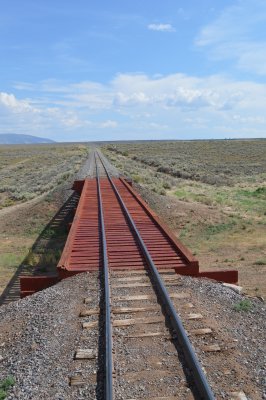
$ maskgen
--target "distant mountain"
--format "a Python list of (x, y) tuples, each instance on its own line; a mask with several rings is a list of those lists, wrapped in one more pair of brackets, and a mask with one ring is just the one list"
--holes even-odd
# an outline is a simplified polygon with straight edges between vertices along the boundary
[(0, 134), (0, 144), (29, 144), (48, 143), (54, 143), (54, 141), (49, 139), (37, 137), (35, 136), (20, 134)]

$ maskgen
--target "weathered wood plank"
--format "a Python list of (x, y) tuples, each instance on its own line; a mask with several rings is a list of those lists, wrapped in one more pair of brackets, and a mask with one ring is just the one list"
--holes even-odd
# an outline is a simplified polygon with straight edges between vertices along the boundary
[[(136, 282), (134, 283), (124, 283), (112, 284), (112, 287), (115, 288), (129, 288), (146, 287), (151, 287), (153, 283), (149, 282)], [(174, 280), (176, 281), (171, 281), (164, 283), (168, 286), (181, 286), (182, 284), (183, 283), (178, 280)]]
[(116, 282), (124, 282), (141, 281), (145, 279), (146, 280), (150, 279), (149, 278), (148, 276), (130, 276), (124, 277), (125, 276), (118, 278), (115, 279)]
[(94, 308), (96, 309), (91, 309), (83, 310), (81, 311), (79, 316), (82, 317), (90, 316), (94, 315), (98, 315), (100, 312), (100, 308)]
[(91, 303), (93, 299), (90, 297), (86, 297), (88, 298), (84, 298), (84, 303), (87, 304)]
[(97, 327), (98, 327), (98, 321), (94, 321), (90, 322), (84, 322), (82, 325), (83, 329), (91, 329)]
[[(146, 277), (145, 275), (137, 276), (125, 276), (116, 278), (116, 282), (135, 282), (149, 279), (149, 277), (146, 273)], [(166, 281), (176, 280), (180, 280), (180, 276), (174, 273), (170, 275), (162, 274), (159, 275)]]
[(217, 344), (211, 344), (213, 345), (209, 345), (202, 347), (202, 350), (206, 352), (217, 352), (221, 351), (221, 349), (219, 345)]
[(185, 303), (183, 307), (186, 308), (191, 308), (189, 309), (194, 308), (194, 305), (191, 303), (186, 303), (186, 305)]
[(96, 357), (96, 351), (93, 349), (77, 349), (77, 350), (74, 357), (76, 359), (95, 359)]
[(112, 313), (116, 314), (131, 313), (141, 312), (150, 311), (158, 311), (160, 310), (159, 306), (146, 306), (144, 307), (116, 307), (112, 309)]
[(114, 300), (121, 301), (126, 301), (143, 300), (155, 300), (157, 299), (155, 294), (151, 294), (153, 295), (143, 295), (121, 296), (114, 296)]
[(196, 314), (194, 314), (190, 313), (192, 314), (188, 314), (186, 317), (186, 319), (190, 320), (194, 320), (201, 319), (203, 318), (202, 314), (197, 313), (199, 314), (194, 313)]
[(162, 316), (158, 316), (160, 317), (156, 317), (138, 318), (132, 319), (114, 320), (113, 322), (113, 326), (116, 327), (128, 326), (138, 324), (149, 324), (161, 322), (165, 321), (165, 318)]
[(152, 287), (152, 286), (151, 282), (144, 283), (138, 282), (134, 282), (136, 283), (128, 283), (130, 284), (125, 283), (111, 284), (112, 288), (129, 288), (146, 287)]
[(134, 338), (151, 337), (166, 337), (170, 339), (173, 337), (167, 333), (163, 332), (141, 332), (143, 333), (138, 333), (126, 335), (127, 336), (122, 335), (120, 336), (127, 338)]
[[(149, 271), (145, 270), (136, 270), (130, 269), (129, 271), (121, 270), (116, 271), (112, 270), (111, 273), (111, 275), (117, 276), (121, 276), (140, 275), (147, 275)], [(159, 273), (161, 274), (174, 273), (175, 275), (175, 267), (171, 268), (159, 269)]]
[(181, 276), (176, 274), (172, 274), (174, 275), (161, 275), (161, 277), (162, 277), (164, 281), (171, 281), (175, 280), (177, 281), (181, 280)]
[(170, 297), (176, 299), (185, 299), (190, 297), (190, 295), (191, 294), (182, 292), (180, 293), (170, 293)]
[(182, 282), (178, 280), (179, 281), (170, 282), (172, 281), (166, 282), (165, 281), (165, 286), (182, 286), (183, 284)]
[(69, 382), (70, 386), (78, 386), (85, 385), (86, 382), (85, 381), (83, 377), (78, 375), (79, 376), (74, 376), (70, 377)]
[(113, 270), (111, 270), (111, 277), (112, 275), (117, 276), (122, 276), (139, 275), (146, 275), (148, 274), (147, 270), (134, 270), (130, 269), (129, 271), (121, 270), (117, 271)]
[(187, 333), (189, 334), (200, 335), (211, 334), (213, 332), (212, 329), (208, 328), (201, 328), (199, 329), (191, 330)]

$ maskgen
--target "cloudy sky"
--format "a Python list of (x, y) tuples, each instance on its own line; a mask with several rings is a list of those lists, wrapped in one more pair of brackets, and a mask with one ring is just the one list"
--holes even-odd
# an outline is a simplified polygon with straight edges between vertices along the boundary
[(99, 0), (95, 1), (81, 0), (10, 0), (1, 2), (0, 27), (0, 133), (25, 133), (61, 141), (139, 139), (176, 139), (266, 137), (266, 0), (225, 0), (221, 1), (205, 0)]

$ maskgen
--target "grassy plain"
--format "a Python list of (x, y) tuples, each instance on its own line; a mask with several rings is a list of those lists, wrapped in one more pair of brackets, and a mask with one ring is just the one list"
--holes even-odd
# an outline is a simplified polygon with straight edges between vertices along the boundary
[(238, 268), (241, 282), (251, 295), (266, 295), (266, 232), (266, 140), (226, 140), (220, 141), (138, 142), (109, 144), (104, 146), (104, 152), (115, 165), (126, 175), (131, 176), (148, 202), (171, 226), (182, 240), (194, 253), (199, 259), (202, 270)]
[(0, 179), (1, 183), (0, 192), (0, 208), (6, 207), (30, 200), (34, 198), (50, 191), (62, 183), (79, 170), (82, 160), (87, 153), (86, 146), (79, 144), (53, 144), (46, 145), (24, 145), (0, 146)]
[(1, 182), (0, 195), (0, 294), (21, 263), (29, 270), (33, 270), (37, 266), (40, 272), (48, 273), (49, 265), (55, 264), (59, 257), (62, 246), (66, 237), (66, 232), (58, 219), (50, 223), (65, 200), (64, 191), (71, 186), (75, 174), (88, 156), (88, 146), (81, 144), (46, 144), (44, 145), (28, 145), (0, 146), (0, 178)]

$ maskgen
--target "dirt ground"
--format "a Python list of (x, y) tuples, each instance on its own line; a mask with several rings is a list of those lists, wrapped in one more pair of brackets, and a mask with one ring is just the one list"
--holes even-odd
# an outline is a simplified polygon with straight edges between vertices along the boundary
[[(252, 296), (259, 296), (266, 297), (266, 265), (254, 264), (254, 260), (264, 259), (266, 255), (266, 249), (265, 226), (257, 224), (256, 228), (256, 235), (254, 235), (254, 227), (241, 231), (231, 231), (226, 234), (216, 235), (208, 239), (200, 234), (204, 226), (209, 225), (221, 224), (226, 216), (228, 210), (221, 209), (196, 202), (189, 202), (181, 201), (171, 196), (161, 196), (140, 185), (134, 185), (146, 201), (157, 213), (173, 230), (177, 237), (181, 237), (181, 241), (185, 243), (199, 260), (201, 270), (216, 270), (237, 269), (239, 273), (239, 284), (243, 286), (246, 293)], [(182, 237), (182, 233), (187, 227), (188, 232), (191, 224), (197, 225), (198, 234), (194, 230), (186, 236)]]
[[(56, 256), (52, 257), (52, 248), (54, 253), (57, 253), (58, 241), (64, 241), (67, 233), (65, 232), (63, 237), (58, 237), (58, 228), (54, 224), (59, 222), (55, 217), (65, 201), (63, 191), (57, 191), (50, 195), (43, 196), (25, 203), (6, 208), (0, 211), (0, 295), (10, 280), (19, 268), (23, 267), (25, 273), (32, 272), (41, 260), (41, 255), (46, 257), (46, 263), (55, 264), (56, 260)], [(42, 265), (43, 271), (46, 275), (48, 270), (46, 266)], [(49, 259), (47, 256), (47, 248), (49, 252)], [(53, 237), (55, 243), (52, 245)]]

